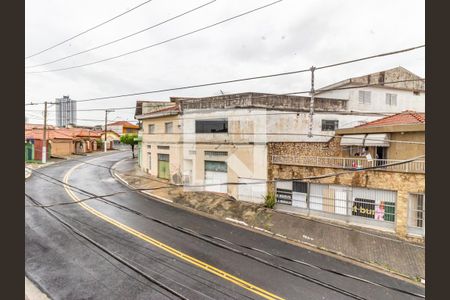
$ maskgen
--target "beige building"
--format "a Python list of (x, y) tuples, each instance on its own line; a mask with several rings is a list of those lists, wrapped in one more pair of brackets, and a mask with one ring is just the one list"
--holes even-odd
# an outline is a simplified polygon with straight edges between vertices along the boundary
[[(274, 181), (267, 189), (277, 194), (277, 209), (343, 224), (361, 226), (392, 233), (400, 237), (423, 241), (425, 233), (425, 114), (408, 111), (380, 119), (357, 127), (337, 130), (334, 138), (326, 143), (269, 143), (269, 179)], [(338, 172), (340, 176), (331, 176)]]
[(142, 169), (152, 175), (176, 183), (183, 183), (190, 188), (214, 192), (227, 193), (239, 200), (262, 203), (267, 192), (268, 142), (307, 141), (324, 142), (330, 140), (338, 126), (342, 127), (355, 121), (366, 122), (379, 118), (378, 114), (355, 114), (347, 110), (347, 101), (340, 99), (323, 99), (318, 96), (315, 100), (315, 115), (313, 125), (313, 137), (308, 137), (309, 119), (309, 97), (293, 96), (281, 96), (269, 94), (249, 93), (200, 98), (171, 98), (171, 102), (137, 101), (136, 117), (141, 123), (139, 154), (139, 162)]

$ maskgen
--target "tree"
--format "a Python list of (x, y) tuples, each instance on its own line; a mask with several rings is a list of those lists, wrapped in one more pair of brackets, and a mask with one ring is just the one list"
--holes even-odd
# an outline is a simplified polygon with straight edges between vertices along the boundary
[(135, 158), (134, 151), (134, 147), (138, 142), (134, 139), (137, 139), (137, 134), (124, 134), (126, 135), (122, 135), (120, 138), (121, 143), (130, 145), (131, 147), (132, 152), (132, 156), (133, 160)]

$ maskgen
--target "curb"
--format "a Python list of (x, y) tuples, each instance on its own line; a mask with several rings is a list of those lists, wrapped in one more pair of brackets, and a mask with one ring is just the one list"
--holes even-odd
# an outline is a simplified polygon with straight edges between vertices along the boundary
[(49, 300), (50, 298), (30, 279), (26, 276), (25, 277), (25, 289), (24, 287), (25, 293), (25, 299), (28, 300)]
[(25, 168), (25, 180), (29, 178), (29, 176), (30, 178), (32, 174), (32, 170), (26, 167)]
[[(124, 159), (117, 162), (112, 166), (111, 167), (111, 175), (117, 179), (129, 188), (133, 190), (136, 190), (132, 185), (131, 185), (116, 172), (114, 168), (120, 163), (126, 160), (127, 159)], [(148, 191), (144, 190), (137, 190), (140, 194), (143, 194), (156, 198), (165, 202), (173, 203), (173, 200), (169, 199), (156, 195), (155, 195)]]
[(151, 199), (159, 201), (173, 206), (193, 213), (238, 227), (271, 237), (296, 246), (305, 248), (312, 251), (333, 257), (342, 261), (345, 261), (359, 266), (363, 268), (370, 269), (401, 280), (406, 281), (420, 287), (425, 287), (425, 280), (421, 278), (421, 282), (418, 282), (404, 274), (387, 269), (380, 265), (348, 256), (342, 253), (318, 246), (302, 240), (293, 239), (281, 234), (255, 226), (250, 225), (243, 221), (227, 217), (228, 218), (221, 218), (177, 203), (172, 200), (156, 195), (144, 190), (137, 190), (119, 175), (117, 173), (114, 169), (116, 166), (126, 160), (126, 158), (115, 163), (110, 170), (111, 175), (128, 188), (151, 197)]

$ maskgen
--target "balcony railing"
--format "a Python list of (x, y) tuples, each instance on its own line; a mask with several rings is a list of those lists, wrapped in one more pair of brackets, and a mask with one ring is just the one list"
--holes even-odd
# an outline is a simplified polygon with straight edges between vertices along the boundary
[(403, 160), (381, 159), (374, 159), (370, 161), (364, 158), (329, 157), (321, 157), (313, 156), (309, 157), (305, 156), (295, 156), (273, 155), (272, 158), (272, 163), (275, 164), (309, 166), (323, 167), (347, 169), (355, 169), (371, 167), (380, 167), (375, 170), (385, 171), (419, 173), (425, 173), (425, 160), (419, 160), (396, 165), (383, 167), (385, 165), (404, 162)]

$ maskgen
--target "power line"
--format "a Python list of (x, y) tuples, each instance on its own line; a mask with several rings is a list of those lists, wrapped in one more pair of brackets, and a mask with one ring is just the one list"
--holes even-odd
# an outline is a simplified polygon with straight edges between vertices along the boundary
[(44, 63), (30, 66), (26, 66), (26, 68), (31, 68), (43, 66), (51, 64), (68, 59), (69, 58), (77, 56), (91, 51), (96, 50), (101, 48), (118, 42), (152, 29), (164, 24), (181, 17), (195, 11), (200, 9), (215, 2), (216, 0), (211, 1), (194, 8), (184, 12), (171, 18), (165, 20), (154, 25), (150, 26), (138, 31), (133, 33), (114, 40), (88, 49), (54, 60)]
[[(121, 263), (145, 278), (156, 285), (176, 296), (181, 299), (188, 300), (189, 299), (160, 281), (155, 278), (150, 276), (135, 266), (131, 264), (117, 254), (110, 251), (104, 246), (95, 241), (79, 230), (65, 221), (55, 214), (54, 210), (50, 209), (51, 208), (41, 207), (50, 215), (60, 223), (77, 235), (81, 237), (108, 255), (114, 258)], [(42, 206), (42, 203), (27, 194), (26, 195), (35, 205)]]
[(186, 33), (163, 41), (161, 42), (155, 43), (145, 47), (124, 53), (111, 57), (104, 59), (99, 60), (92, 62), (68, 67), (56, 69), (41, 71), (37, 71), (25, 72), (28, 74), (43, 73), (61, 71), (66, 70), (88, 66), (115, 59), (122, 57), (142, 51), (153, 47), (173, 41), (193, 34), (210, 28), (232, 20), (246, 15), (262, 9), (273, 5), (284, 0), (278, 0), (268, 4), (245, 12), (240, 14), (223, 20), (209, 25)]
[[(225, 84), (246, 81), (269, 78), (274, 77), (290, 75), (307, 72), (311, 71), (308, 69), (299, 70), (265, 75), (235, 79), (232, 80), (220, 81), (208, 83), (170, 88), (140, 92), (100, 97), (90, 98), (78, 100), (75, 99), (74, 101), (79, 102), (88, 102), (95, 101), (118, 98), (133, 96), (137, 96), (164, 92), (181, 90), (202, 87)], [(372, 84), (360, 85), (352, 87), (330, 88), (328, 89), (320, 89), (316, 92), (323, 92), (337, 90), (341, 90), (358, 88), (365, 87), (376, 86), (381, 85), (378, 83), (374, 83)], [(309, 91), (298, 91), (294, 92), (280, 94), (275, 94), (260, 96), (256, 96), (259, 97), (287, 96), (291, 95), (311, 93)], [(392, 84), (406, 82), (421, 81), (425, 81), (424, 77), (419, 79), (411, 79), (386, 82), (382, 83), (385, 85), (388, 84)], [(25, 106), (32, 105), (40, 105), (45, 102), (30, 102), (25, 104)]]
[[(155, 222), (197, 238), (214, 245), (258, 261), (262, 263), (287, 272), (295, 276), (298, 276), (309, 281), (309, 276), (307, 276), (294, 270), (277, 265), (255, 256), (217, 242), (215, 241), (219, 241), (226, 244), (240, 247), (258, 252), (266, 255), (283, 259), (292, 262), (335, 274), (344, 277), (350, 278), (362, 282), (389, 289), (402, 293), (422, 298), (424, 298), (424, 295), (404, 290), (375, 282), (356, 276), (344, 273), (331, 269), (322, 267), (299, 260), (290, 258), (286, 256), (275, 254), (256, 248), (233, 242), (217, 237), (201, 233), (191, 229), (169, 223), (153, 217), (149, 216), (111, 200), (102, 199), (104, 203), (129, 212)], [(317, 284), (330, 288), (334, 290), (335, 286), (330, 285), (318, 280)], [(96, 197), (93, 193), (91, 198), (99, 199), (103, 197)], [(358, 296), (351, 294), (346, 294), (352, 297)], [(64, 186), (69, 185), (64, 183), (59, 185)], [(336, 292), (342, 292), (338, 287)], [(112, 168), (99, 165), (108, 169)], [(53, 179), (53, 177), (46, 175), (47, 176)], [(92, 193), (88, 193), (89, 196)], [(57, 203), (52, 205), (57, 205)]]
[(315, 70), (328, 68), (342, 65), (346, 64), (353, 63), (365, 60), (381, 57), (397, 54), (414, 50), (425, 47), (425, 44), (413, 47), (395, 51), (388, 52), (386, 53), (369, 56), (362, 58), (351, 60), (349, 60), (337, 63), (321, 66), (314, 69), (317, 69)]
[(36, 56), (52, 49), (78, 37), (97, 28), (110, 22), (134, 10), (152, 1), (153, 0), (149, 0), (140, 4), (113, 17), (101, 23), (79, 33), (56, 44), (29, 56), (25, 57), (25, 59), (28, 59), (32, 57)]

